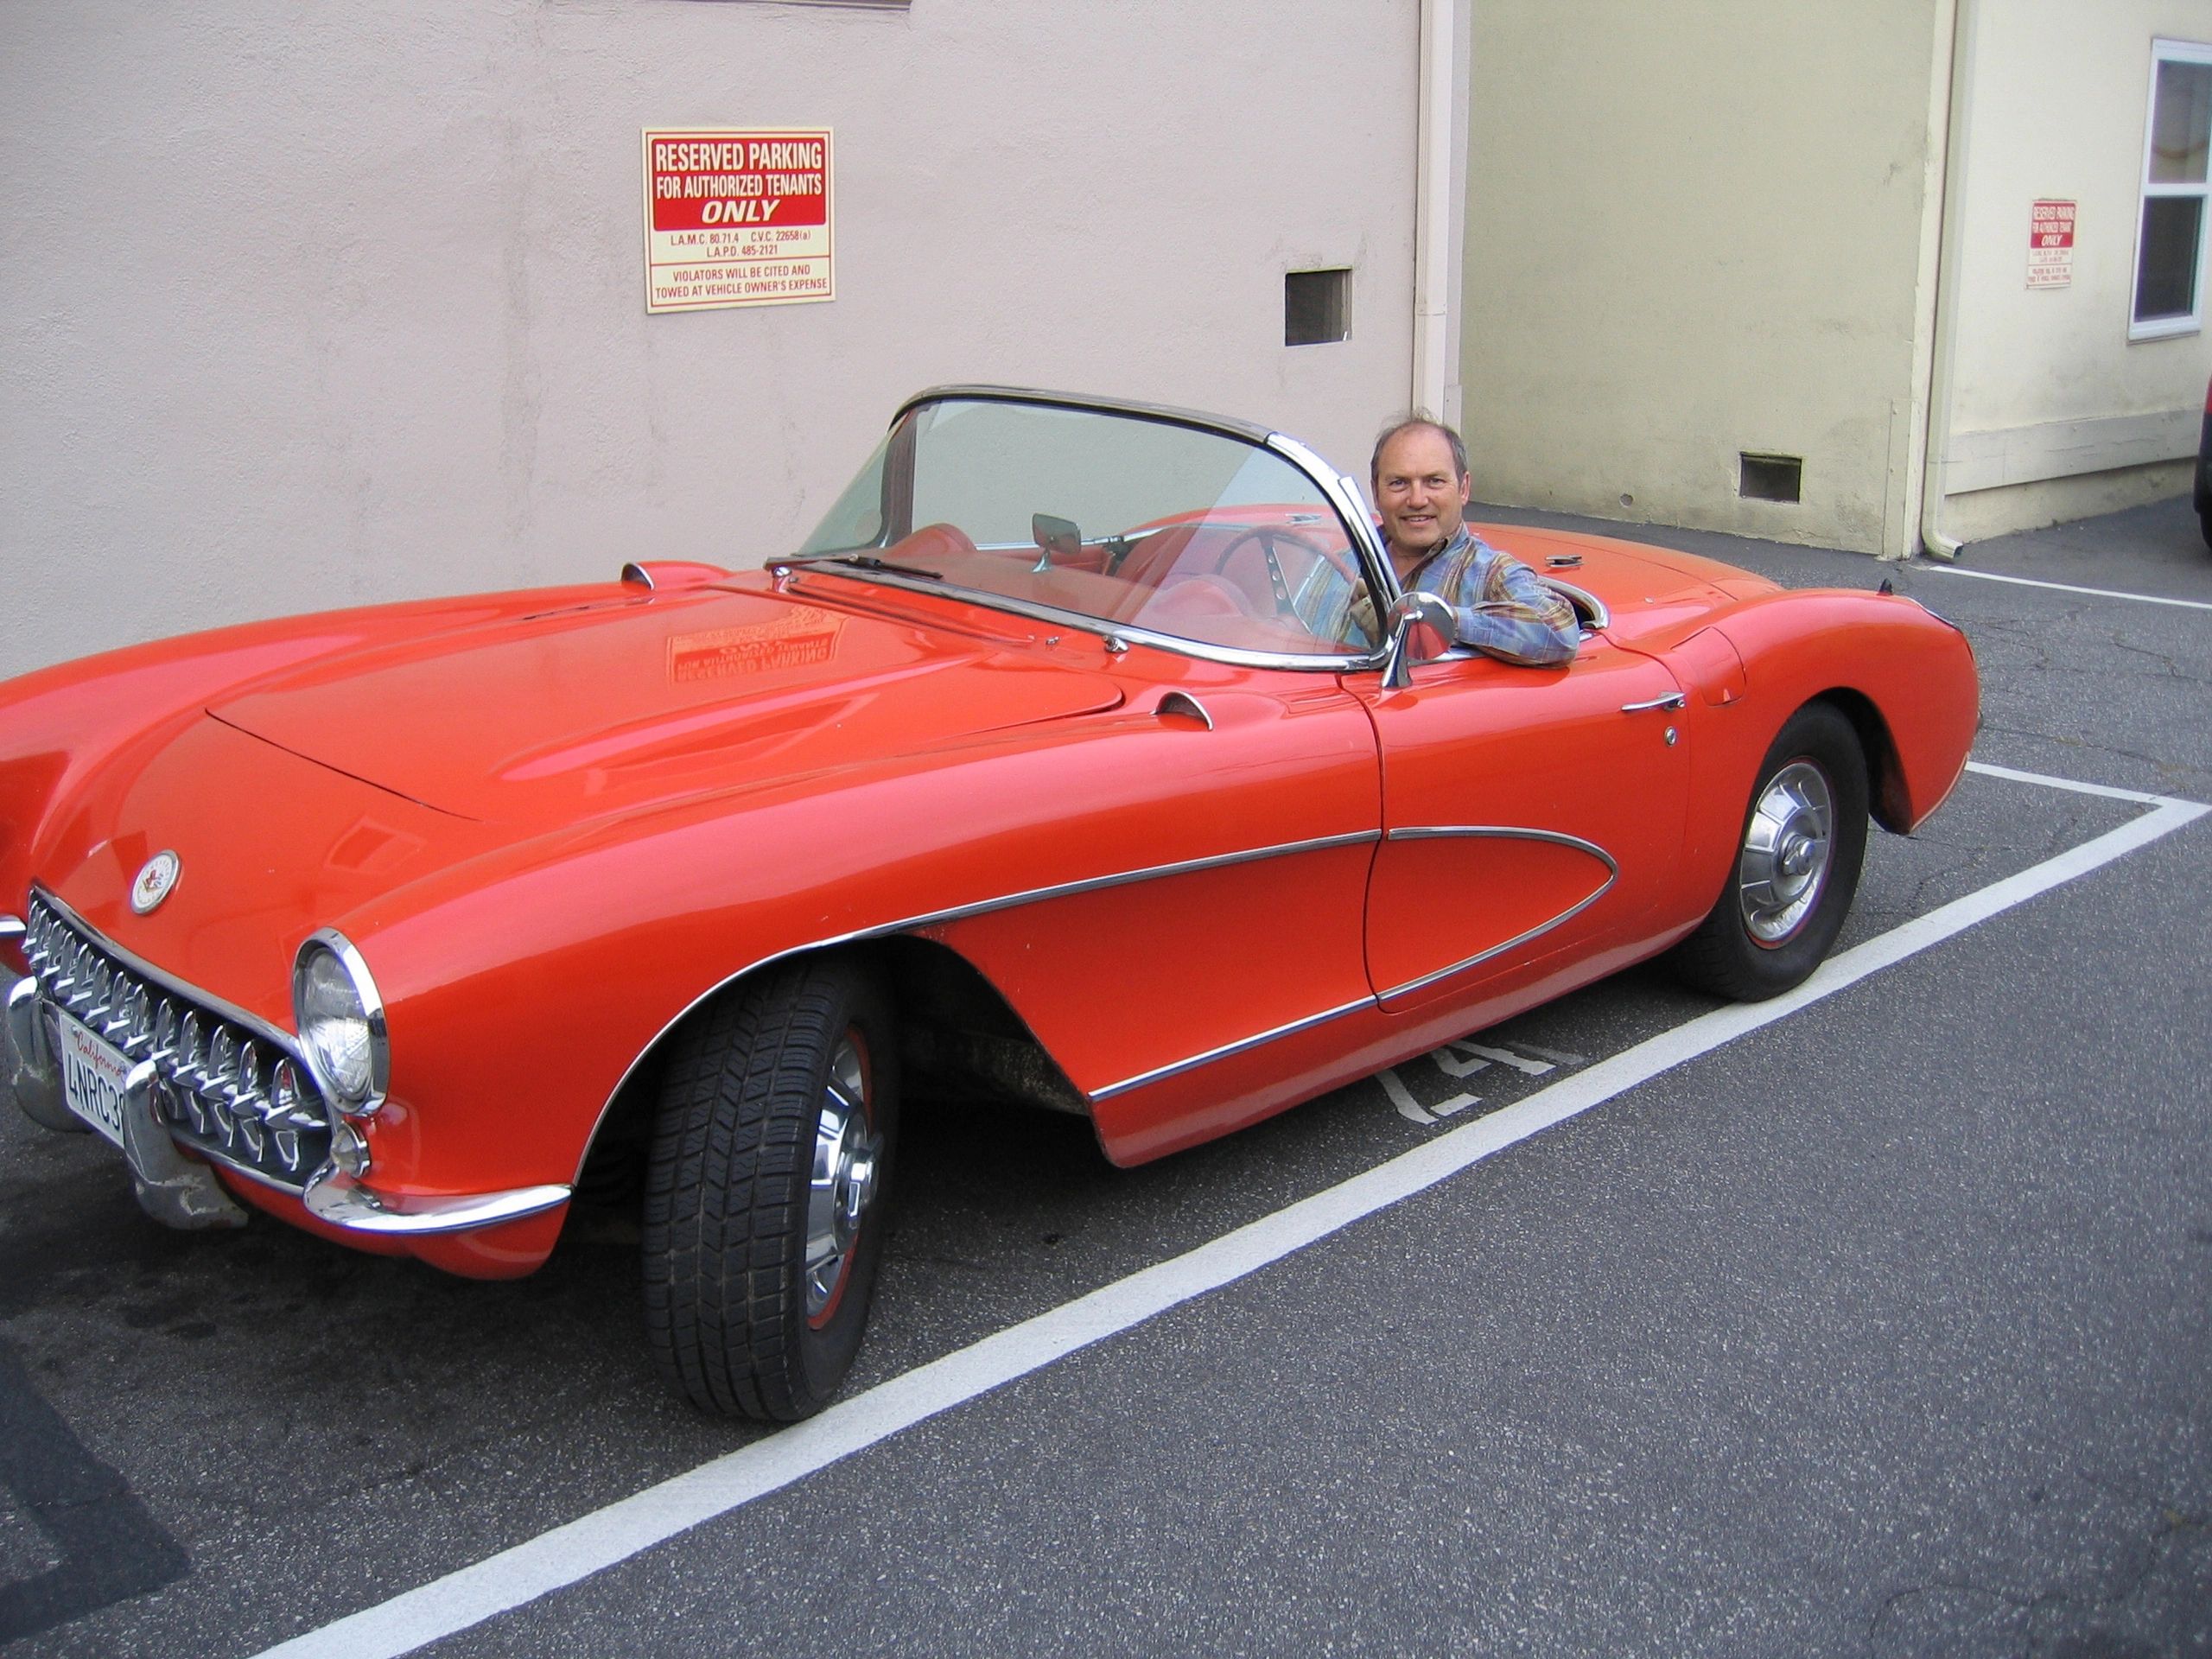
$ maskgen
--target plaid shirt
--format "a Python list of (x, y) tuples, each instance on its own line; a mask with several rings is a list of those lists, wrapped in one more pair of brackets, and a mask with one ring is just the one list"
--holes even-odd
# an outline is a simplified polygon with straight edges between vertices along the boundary
[(1444, 549), (1424, 560), (1404, 586), (1408, 592), (1417, 588), (1443, 599), (1454, 610), (1456, 641), (1512, 663), (1534, 667), (1571, 662), (1579, 649), (1580, 628), (1570, 603), (1547, 587), (1527, 564), (1488, 545), (1463, 525)]

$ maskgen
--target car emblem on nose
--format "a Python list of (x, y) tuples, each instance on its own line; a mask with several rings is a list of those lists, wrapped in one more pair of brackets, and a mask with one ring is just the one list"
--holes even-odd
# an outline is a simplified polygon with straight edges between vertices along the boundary
[(162, 903), (176, 886), (181, 872), (181, 860), (174, 850), (163, 850), (148, 861), (138, 872), (131, 888), (130, 900), (133, 910), (141, 916), (150, 913)]

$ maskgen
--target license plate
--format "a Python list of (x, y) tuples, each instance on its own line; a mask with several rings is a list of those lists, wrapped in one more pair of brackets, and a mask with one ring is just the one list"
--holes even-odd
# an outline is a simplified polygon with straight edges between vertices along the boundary
[(71, 1111), (118, 1147), (124, 1146), (122, 1105), (124, 1081), (133, 1065), (124, 1053), (65, 1012), (60, 1017), (61, 1067), (65, 1101)]

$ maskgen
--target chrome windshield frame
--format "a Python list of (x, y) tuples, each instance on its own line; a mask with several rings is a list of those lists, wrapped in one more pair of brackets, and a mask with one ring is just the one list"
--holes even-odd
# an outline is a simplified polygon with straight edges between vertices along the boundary
[[(1396, 583), (1355, 480), (1339, 473), (1302, 441), (1264, 425), (1176, 406), (1105, 397), (986, 384), (951, 384), (926, 388), (901, 402), (887, 429), (893, 430), (917, 409), (941, 402), (999, 402), (1118, 416), (1188, 428), (1247, 443), (1280, 457), (1313, 485), (1341, 520), (1369, 583), (1378, 595), (1378, 617), (1396, 593)], [(817, 565), (840, 577), (959, 601), (1128, 644), (1141, 644), (1173, 653), (1237, 666), (1334, 672), (1379, 669), (1388, 650), (1387, 639), (1365, 650), (1296, 653), (1255, 651), (1194, 639), (946, 582), (838, 562), (839, 554), (772, 559), (766, 567), (773, 573), (802, 573)]]

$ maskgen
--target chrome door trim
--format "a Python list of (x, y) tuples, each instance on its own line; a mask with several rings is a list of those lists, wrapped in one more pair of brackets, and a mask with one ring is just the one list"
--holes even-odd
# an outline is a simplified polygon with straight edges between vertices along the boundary
[(1378, 831), (1362, 830), (1154, 866), (1029, 890), (950, 908), (855, 932), (833, 943), (924, 929), (1020, 906), (1168, 877), (1306, 853), (1378, 842), (1382, 837)]
[(1407, 826), (1388, 831), (1387, 841), (1465, 838), (1491, 838), (1529, 840), (1565, 846), (1590, 854), (1604, 864), (1607, 873), (1603, 881), (1581, 900), (1548, 920), (1514, 937), (1461, 960), (1377, 993), (1378, 1002), (1408, 995), (1516, 949), (1565, 924), (1600, 899), (1618, 880), (1619, 864), (1605, 849), (1581, 837), (1526, 826)]
[(1151, 1070), (1096, 1090), (1090, 1096), (1094, 1102), (1103, 1102), (1141, 1087), (1179, 1075), (1206, 1065), (1317, 1027), (1357, 1010), (1375, 1007), (1377, 999), (1370, 994), (1339, 1006)]

